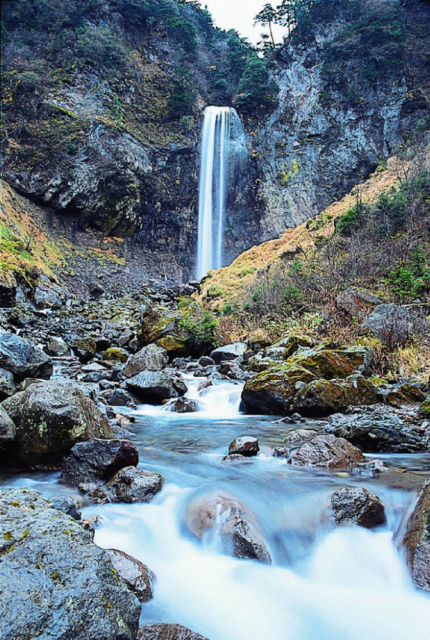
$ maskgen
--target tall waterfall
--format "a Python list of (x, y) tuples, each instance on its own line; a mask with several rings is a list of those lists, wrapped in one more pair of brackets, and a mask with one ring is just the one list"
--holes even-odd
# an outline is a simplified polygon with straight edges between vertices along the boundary
[(245, 137), (239, 116), (233, 108), (209, 106), (205, 109), (202, 136), (202, 143), (199, 184), (199, 215), (197, 269), (197, 279), (202, 278), (210, 269), (219, 269), (223, 264), (223, 240), (225, 220), (226, 202), (231, 174), (235, 164), (246, 152)]

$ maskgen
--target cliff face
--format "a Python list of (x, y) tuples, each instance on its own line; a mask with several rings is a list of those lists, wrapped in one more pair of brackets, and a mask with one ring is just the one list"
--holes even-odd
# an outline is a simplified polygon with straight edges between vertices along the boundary
[[(107, 236), (125, 238), (122, 251), (126, 266), (142, 278), (152, 276), (168, 282), (186, 280), (194, 275), (197, 238), (197, 206), (199, 143), (203, 108), (208, 104), (237, 104), (241, 114), (239, 82), (252, 52), (235, 35), (214, 29), (207, 12), (174, 0), (79, 0), (69, 6), (61, 0), (3, 0), (3, 104), (2, 177), (21, 194), (44, 209), (58, 231), (74, 243), (93, 246)], [(276, 109), (248, 119), (242, 111), (251, 157), (229, 198), (225, 238), (225, 254), (228, 262), (251, 245), (274, 236), (316, 214), (366, 176), (415, 130), (428, 113), (428, 26), (430, 22), (428, 3), (408, 3), (405, 10), (394, 0), (344, 1), (305, 32), (298, 32), (272, 58), (269, 68), (280, 89)]]

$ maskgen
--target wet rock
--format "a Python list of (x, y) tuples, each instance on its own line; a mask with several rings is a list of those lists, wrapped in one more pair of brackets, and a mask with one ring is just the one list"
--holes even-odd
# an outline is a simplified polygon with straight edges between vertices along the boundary
[(358, 525), (369, 529), (384, 524), (386, 519), (384, 506), (376, 494), (362, 487), (343, 487), (333, 492), (331, 497), (330, 512), (332, 517), (337, 525), (349, 526)]
[(105, 351), (103, 355), (104, 360), (114, 362), (126, 363), (129, 357), (129, 353), (123, 349), (118, 347), (111, 347)]
[(205, 380), (205, 381), (200, 382), (198, 386), (198, 391), (202, 391), (212, 386), (213, 386), (213, 382), (209, 380)]
[(82, 379), (83, 382), (96, 383), (100, 382), (107, 379), (110, 375), (108, 371), (104, 370), (105, 371), (93, 372), (89, 373), (85, 375)]
[(366, 290), (350, 287), (339, 294), (336, 298), (336, 303), (339, 308), (345, 311), (352, 316), (365, 320), (374, 309), (383, 302), (381, 299)]
[(70, 354), (70, 350), (68, 346), (64, 340), (60, 337), (53, 336), (47, 341), (46, 351), (49, 356), (53, 356), (58, 357), (67, 356)]
[(405, 557), (415, 585), (424, 591), (430, 593), (430, 480), (426, 480), (419, 493), (417, 502), (407, 524), (405, 533), (400, 545)]
[(372, 350), (368, 347), (345, 347), (337, 349), (328, 349), (325, 344), (313, 349), (301, 350), (288, 359), (288, 363), (298, 365), (312, 372), (317, 378), (321, 378), (329, 380), (335, 378), (346, 378), (354, 374), (361, 373), (367, 374), (370, 368), (370, 364), (372, 357)]
[(368, 380), (362, 376), (351, 376), (345, 380), (339, 379), (329, 381), (325, 380), (318, 380), (311, 382), (298, 392), (293, 403), (293, 409), (306, 416), (326, 416), (341, 411), (345, 411), (348, 406), (366, 405), (375, 404), (378, 400), (378, 389)]
[(222, 360), (223, 361), (228, 361), (233, 360), (239, 357), (243, 356), (246, 349), (246, 343), (237, 342), (232, 344), (217, 348), (211, 352), (210, 357), (216, 364), (220, 364)]
[(17, 455), (20, 461), (29, 464), (41, 462), (57, 462), (67, 455), (76, 443), (91, 438), (109, 438), (113, 435), (109, 424), (94, 402), (88, 398), (80, 388), (71, 382), (50, 381), (33, 385), (4, 401), (2, 405), (15, 424), (16, 434)]
[(75, 354), (81, 362), (85, 364), (95, 356), (97, 350), (97, 346), (96, 342), (92, 337), (88, 336), (84, 337), (78, 336), (71, 336), (66, 338), (67, 345), (72, 348)]
[(106, 488), (109, 490), (112, 501), (117, 502), (133, 503), (138, 502), (149, 502), (163, 488), (164, 480), (160, 474), (147, 471), (131, 466), (123, 469), (116, 473), (112, 479), (106, 484)]
[(4, 408), (0, 404), (0, 463), (8, 462), (8, 451), (13, 444), (15, 439), (16, 433), (16, 429), (14, 423)]
[(312, 439), (318, 435), (319, 431), (314, 430), (310, 429), (299, 428), (292, 431), (287, 434), (284, 439), (283, 442), (292, 447), (299, 446), (304, 443)]
[(91, 638), (102, 638), (106, 640), (133, 640), (137, 635), (141, 604), (135, 595), (120, 582), (114, 572), (109, 554), (92, 542), (91, 534), (83, 528), (71, 517), (53, 508), (51, 502), (42, 497), (40, 493), (27, 489), (13, 489), (0, 492), (0, 548), (1, 560), (0, 583), (0, 611), (2, 631), (2, 640), (12, 640), (41, 637), (87, 640)]
[(112, 564), (119, 577), (126, 585), (138, 598), (140, 602), (144, 603), (149, 601), (153, 596), (153, 587), (155, 580), (154, 574), (143, 563), (122, 551), (114, 549), (108, 549), (107, 552), (111, 558)]
[(53, 372), (53, 365), (51, 359), (41, 349), (37, 347), (29, 340), (0, 329), (0, 367), (12, 373), (16, 381), (20, 381), (27, 377), (37, 377), (45, 379), (49, 379)]
[(403, 383), (397, 387), (388, 391), (384, 396), (385, 402), (393, 406), (400, 407), (403, 405), (414, 404), (425, 400), (425, 395), (418, 386), (408, 383)]
[(100, 395), (109, 405), (114, 406), (136, 406), (132, 397), (128, 392), (123, 389), (119, 388), (115, 388), (113, 389), (109, 389), (101, 393)]
[(61, 481), (76, 485), (80, 483), (107, 479), (124, 467), (137, 466), (139, 458), (137, 449), (129, 440), (117, 439), (92, 439), (85, 442), (81, 442), (75, 445), (72, 449), (69, 457), (65, 459), (62, 466)]
[(297, 450), (292, 455), (287, 463), (297, 466), (332, 468), (345, 468), (366, 461), (361, 451), (343, 438), (338, 438), (332, 435), (319, 435), (304, 444)]
[(135, 394), (142, 401), (154, 404), (158, 404), (167, 399), (183, 396), (186, 392), (187, 388), (181, 376), (172, 369), (166, 369), (160, 372), (145, 371), (127, 380), (127, 388)]
[(0, 402), (5, 399), (13, 395), (16, 391), (16, 386), (13, 374), (5, 369), (0, 368)]
[(128, 378), (135, 376), (144, 371), (160, 371), (167, 366), (169, 360), (167, 350), (155, 344), (150, 344), (139, 351), (128, 359), (124, 372), (124, 376)]
[(392, 415), (377, 413), (373, 414), (338, 416), (334, 417), (330, 425), (335, 436), (344, 438), (353, 444), (370, 453), (384, 452), (393, 453), (409, 453), (430, 450), (430, 428), (426, 429), (410, 424), (400, 417)]
[(290, 455), (290, 449), (287, 447), (276, 447), (273, 451), (273, 456), (275, 457), (279, 457), (288, 458)]
[(228, 455), (223, 457), (222, 460), (223, 462), (227, 462), (235, 464), (236, 463), (247, 463), (251, 462), (250, 457), (245, 457), (244, 455), (238, 454), (230, 454)]
[(216, 364), (214, 360), (211, 357), (207, 356), (203, 356), (198, 360), (198, 364), (202, 367), (212, 366)]
[(420, 405), (419, 411), (420, 415), (424, 417), (425, 418), (430, 418), (430, 397), (427, 397)]
[(188, 398), (182, 397), (174, 400), (169, 403), (169, 409), (174, 412), (179, 413), (190, 413), (199, 411), (200, 409), (198, 402)]
[(91, 504), (105, 504), (109, 502), (109, 499), (106, 493), (95, 483), (79, 483), (78, 488), (79, 492), (86, 496)]
[(242, 394), (242, 400), (248, 413), (281, 415), (290, 412), (291, 404), (296, 393), (295, 385), (299, 380), (308, 383), (315, 379), (315, 375), (298, 365), (279, 364), (273, 366), (265, 371), (250, 378), (245, 385)]
[(229, 455), (235, 454), (239, 454), (243, 456), (248, 457), (256, 456), (260, 449), (258, 439), (254, 437), (250, 436), (242, 436), (232, 441), (229, 446)]
[(380, 460), (376, 459), (377, 460), (371, 460), (367, 462), (361, 463), (351, 469), (351, 475), (355, 476), (368, 477), (377, 477), (381, 473), (388, 469), (386, 465)]
[(181, 625), (162, 623), (155, 623), (150, 624), (145, 624), (140, 626), (138, 635), (136, 640), (208, 640), (208, 639), (197, 633)]
[(191, 502), (186, 513), (185, 520), (188, 528), (197, 538), (202, 539), (205, 535), (219, 536), (225, 552), (239, 558), (246, 558), (258, 560), (264, 563), (271, 563), (271, 557), (259, 528), (254, 518), (232, 495), (214, 493), (200, 496)]
[(70, 496), (62, 495), (58, 496), (54, 497), (51, 501), (54, 508), (70, 516), (76, 520), (80, 520), (81, 518), (80, 506), (79, 500)]

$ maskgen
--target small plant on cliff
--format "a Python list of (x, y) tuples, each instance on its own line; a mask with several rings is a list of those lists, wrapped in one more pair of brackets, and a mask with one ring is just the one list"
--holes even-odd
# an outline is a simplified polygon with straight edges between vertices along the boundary
[(191, 353), (206, 354), (216, 347), (216, 335), (217, 323), (216, 319), (210, 311), (203, 311), (201, 320), (192, 320), (191, 318), (185, 317), (180, 321), (180, 328), (186, 333)]

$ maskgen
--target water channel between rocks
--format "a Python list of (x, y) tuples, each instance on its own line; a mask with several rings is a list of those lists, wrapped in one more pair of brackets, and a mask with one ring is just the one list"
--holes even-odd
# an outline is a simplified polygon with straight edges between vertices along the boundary
[[(100, 521), (94, 541), (102, 547), (120, 549), (143, 561), (157, 576), (154, 599), (142, 607), (142, 620), (180, 623), (213, 640), (418, 640), (430, 640), (430, 598), (414, 589), (395, 545), (416, 497), (416, 490), (428, 474), (430, 454), (378, 455), (390, 468), (375, 479), (352, 477), (349, 473), (291, 467), (284, 459), (271, 456), (271, 448), (281, 445), (286, 432), (298, 426), (276, 423), (273, 416), (246, 416), (239, 413), (241, 384), (222, 381), (201, 392), (196, 391), (199, 379), (188, 377), (189, 397), (200, 401), (202, 412), (179, 414), (143, 404), (131, 412), (136, 418), (127, 436), (139, 449), (140, 467), (161, 473), (165, 480), (164, 489), (148, 504), (112, 504), (84, 507), (83, 516), (99, 515)], [(197, 541), (186, 528), (184, 515), (187, 505), (196, 495), (215, 492), (233, 495), (255, 515), (273, 559), (271, 566), (222, 555), (213, 540)], [(326, 508), (331, 490), (344, 485), (364, 486), (376, 492), (386, 507), (387, 524), (373, 531), (357, 527), (334, 528), (327, 516)], [(58, 473), (39, 473), (0, 476), (1, 487), (31, 486), (49, 497), (73, 490), (58, 483)], [(258, 436), (261, 452), (257, 458), (236, 465), (222, 461), (231, 440), (240, 435)]]

